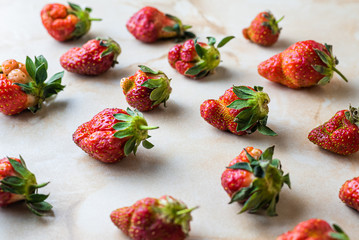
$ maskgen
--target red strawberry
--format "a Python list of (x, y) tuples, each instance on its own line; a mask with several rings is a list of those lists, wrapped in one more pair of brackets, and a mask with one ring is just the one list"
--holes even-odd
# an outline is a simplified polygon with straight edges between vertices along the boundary
[(69, 3), (69, 7), (64, 5), (55, 3), (56, 4), (49, 4), (45, 5), (41, 12), (41, 19), (44, 26), (50, 35), (55, 39), (59, 41), (65, 41), (74, 39), (79, 38), (87, 33), (90, 29), (91, 25), (91, 21), (100, 21), (101, 19), (90, 18), (89, 13), (91, 12), (91, 8), (86, 8), (82, 11), (81, 7), (73, 3)]
[(245, 86), (235, 86), (225, 91), (226, 92), (217, 100), (210, 99), (203, 102), (200, 107), (201, 116), (211, 125), (221, 130), (228, 130), (234, 134), (241, 135), (251, 134), (257, 130), (261, 133), (265, 135), (273, 136), (277, 135), (275, 132), (266, 126), (268, 111), (268, 104), (270, 100), (268, 95), (261, 90), (264, 88), (256, 86), (253, 88)]
[(36, 215), (41, 216), (52, 209), (52, 205), (46, 202), (45, 201), (49, 195), (38, 194), (38, 188), (41, 188), (47, 185), (49, 183), (37, 184), (35, 175), (29, 171), (26, 167), (24, 160), (23, 160), (20, 155), (20, 159), (14, 158), (4, 158), (0, 160), (0, 206), (3, 207), (15, 202), (19, 201), (24, 200), (28, 208)]
[(146, 66), (140, 65), (139, 66), (141, 70), (138, 70), (135, 75), (125, 78), (121, 79), (121, 86), (126, 97), (127, 102), (130, 106), (135, 108), (140, 111), (148, 111), (153, 109), (163, 102), (165, 107), (170, 94), (172, 90), (170, 86), (170, 79), (161, 71), (156, 71)]
[(117, 42), (110, 38), (108, 39), (104, 39), (96, 38), (85, 43), (81, 48), (77, 47), (71, 49), (64, 54), (60, 58), (60, 62), (63, 68), (68, 71), (71, 72), (84, 75), (98, 75), (105, 72), (119, 62), (117, 62), (117, 56), (121, 53), (121, 49)]
[(350, 180), (347, 180), (342, 186), (339, 192), (339, 198), (346, 204), (352, 208), (358, 211), (359, 211), (359, 177), (357, 177)]
[(65, 86), (61, 85), (61, 80), (63, 76), (63, 72), (57, 73), (46, 82), (48, 64), (45, 58), (41, 55), (35, 58), (35, 64), (28, 56), (26, 60), (26, 69), (24, 64), (20, 63), (13, 59), (5, 61), (0, 67), (0, 72), (4, 72), (0, 76), (0, 111), (7, 115), (11, 115), (19, 113), (26, 109), (28, 109), (34, 113), (40, 109), (45, 100), (63, 90)]
[(312, 40), (297, 42), (281, 53), (278, 54), (259, 64), (258, 69), (259, 74), (270, 81), (276, 82), (291, 88), (309, 87), (317, 84), (322, 85), (329, 83), (333, 76), (333, 72), (338, 73), (347, 83), (347, 80), (344, 75), (339, 72), (336, 68), (336, 65), (340, 62), (332, 55), (332, 46), (327, 44), (323, 45)]
[(276, 240), (349, 240), (349, 238), (343, 231), (340, 227), (333, 223), (333, 229), (326, 221), (319, 219), (309, 219), (311, 220), (304, 221), (300, 223), (292, 230), (279, 236)]
[(201, 42), (197, 42), (197, 40), (188, 40), (182, 45), (178, 44), (171, 48), (168, 54), (168, 60), (171, 66), (176, 69), (179, 73), (188, 77), (197, 79), (202, 78), (213, 72), (213, 71), (219, 64), (221, 60), (220, 58), (220, 54), (217, 48), (223, 47), (229, 41), (235, 37), (229, 36), (221, 40), (215, 48), (216, 39), (212, 37), (207, 37), (208, 41), (208, 44)]
[(315, 128), (309, 133), (308, 138), (310, 141), (325, 149), (333, 152), (338, 154), (345, 155), (353, 154), (359, 150), (359, 116), (358, 109), (350, 106), (349, 110), (342, 110), (337, 112), (330, 120), (319, 126)]
[(265, 209), (268, 216), (276, 216), (276, 203), (278, 202), (280, 192), (284, 184), (287, 184), (290, 188), (290, 181), (289, 174), (283, 175), (280, 160), (272, 158), (274, 150), (274, 146), (267, 149), (262, 153), (261, 150), (250, 147), (245, 148), (236, 158), (232, 160), (226, 170), (222, 173), (221, 182), (224, 189), (231, 198), (230, 203), (236, 202), (243, 203), (244, 205), (240, 212), (249, 211), (250, 213), (254, 213), (261, 209)]
[(129, 32), (137, 39), (141, 41), (149, 43), (157, 41), (158, 39), (173, 38), (177, 41), (181, 41), (187, 38), (194, 38), (195, 36), (193, 33), (186, 31), (191, 28), (191, 26), (182, 24), (181, 20), (174, 16), (164, 13), (153, 7), (148, 6), (143, 8), (133, 15), (128, 21), (126, 25)]
[(79, 126), (73, 135), (73, 140), (78, 146), (92, 157), (100, 161), (107, 163), (111, 163), (116, 162), (124, 158), (133, 151), (135, 155), (140, 142), (145, 148), (149, 149), (154, 146), (148, 141), (145, 139), (149, 138), (148, 130), (159, 128), (148, 126), (146, 121), (143, 117), (141, 113), (136, 110), (134, 111), (128, 108), (127, 111), (116, 108), (107, 108), (97, 114), (89, 121)]
[(274, 16), (273, 16), (271, 12), (267, 11), (268, 12), (262, 12), (257, 15), (248, 28), (243, 29), (243, 36), (250, 41), (260, 45), (266, 46), (270, 46), (277, 42), (281, 30), (282, 29), (278, 27), (278, 23), (284, 18), (282, 17), (277, 22)]
[(113, 211), (110, 216), (113, 223), (126, 235), (135, 240), (184, 240), (190, 231), (190, 221), (192, 220), (191, 211), (196, 208), (188, 209), (184, 203), (170, 196), (165, 195), (158, 199), (154, 198), (145, 198), (138, 201), (130, 207), (124, 207)]

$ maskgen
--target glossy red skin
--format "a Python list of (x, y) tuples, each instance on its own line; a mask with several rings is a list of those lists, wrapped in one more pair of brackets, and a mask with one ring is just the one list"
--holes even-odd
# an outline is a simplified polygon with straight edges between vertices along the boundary
[(0, 74), (0, 111), (5, 114), (8, 115), (13, 115), (19, 113), (28, 108), (27, 99), (27, 94), (23, 91), (22, 91), (21, 87), (16, 85), (3, 74)]
[[(182, 230), (181, 226), (171, 223), (167, 223), (162, 219), (159, 216), (154, 210), (153, 208), (159, 206), (159, 199), (150, 198), (145, 198), (136, 202), (136, 203), (129, 207), (120, 208), (112, 212), (110, 217), (111, 217), (112, 222), (128, 236), (134, 240), (182, 240), (186, 238), (186, 234)], [(159, 198), (166, 198), (166, 196)]]
[(346, 204), (350, 207), (358, 211), (359, 211), (359, 177), (357, 177), (350, 180), (347, 180), (342, 186), (339, 192), (339, 198)]
[[(18, 176), (14, 169), (11, 165), (7, 157), (2, 159), (0, 159), (0, 180), (4, 179), (5, 177), (12, 176)], [(24, 199), (25, 198), (21, 195), (15, 194), (8, 192), (3, 192), (0, 188), (0, 207), (3, 207), (8, 205), (14, 202), (19, 201)], [(15, 158), (11, 158), (13, 159), (20, 163), (21, 162), (20, 159)]]
[(354, 153), (359, 150), (359, 127), (355, 124), (351, 123), (345, 116), (345, 112), (349, 110), (341, 110), (336, 113), (330, 120), (323, 124), (313, 129), (308, 135), (308, 139), (319, 146), (325, 149), (341, 155), (349, 155)]
[(108, 48), (100, 45), (100, 40), (93, 39), (84, 44), (81, 48), (76, 47), (71, 49), (61, 56), (60, 59), (61, 66), (67, 71), (83, 75), (97, 75), (101, 74), (105, 72), (112, 67), (113, 63), (114, 53), (101, 57), (101, 53)]
[(107, 163), (113, 163), (118, 161), (126, 157), (124, 150), (124, 146), (127, 141), (131, 137), (121, 138), (117, 138), (112, 135), (117, 131), (113, 127), (113, 125), (121, 121), (115, 119), (113, 115), (122, 113), (128, 115), (124, 110), (116, 108), (107, 108), (95, 115), (90, 121), (83, 124), (79, 126), (73, 135), (73, 140), (78, 146), (92, 157), (100, 161)]
[(270, 46), (277, 42), (280, 32), (274, 34), (273, 35), (271, 30), (268, 26), (264, 26), (262, 22), (268, 22), (268, 21), (264, 16), (264, 14), (268, 14), (268, 12), (260, 12), (251, 23), (249, 27), (244, 29), (243, 30), (242, 32), (244, 37), (254, 43), (264, 46)]
[(258, 73), (265, 78), (269, 80), (286, 86), (295, 89), (305, 87), (310, 87), (315, 85), (325, 76), (316, 71), (313, 67), (313, 65), (327, 66), (322, 61), (314, 50), (317, 49), (329, 54), (324, 45), (308, 39), (307, 41), (297, 42), (284, 51), (272, 57), (258, 65)]

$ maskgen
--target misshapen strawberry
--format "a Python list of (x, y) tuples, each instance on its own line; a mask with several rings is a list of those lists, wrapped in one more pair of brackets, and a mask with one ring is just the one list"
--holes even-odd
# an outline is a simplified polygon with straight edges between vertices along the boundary
[(339, 192), (339, 197), (342, 201), (342, 202), (346, 204), (350, 207), (358, 211), (359, 211), (359, 177), (355, 177), (355, 178), (346, 181), (342, 186)]
[(261, 149), (256, 149), (252, 147), (247, 147), (234, 159), (230, 163), (226, 170), (222, 173), (221, 182), (224, 189), (231, 198), (230, 203), (237, 202), (244, 204), (240, 212), (241, 213), (247, 211), (254, 213), (262, 209), (266, 210), (267, 215), (272, 216), (276, 216), (276, 205), (279, 199), (280, 192), (284, 184), (287, 184), (290, 188), (290, 181), (289, 174), (283, 175), (283, 171), (281, 169), (281, 162), (277, 159), (273, 159), (274, 146), (267, 149), (262, 153)]
[(131, 107), (135, 108), (140, 111), (148, 111), (153, 109), (163, 102), (165, 107), (168, 99), (172, 90), (170, 86), (170, 79), (161, 71), (156, 71), (146, 66), (139, 65), (140, 69), (136, 73), (136, 74), (127, 78), (123, 78), (121, 81), (121, 86), (126, 97), (126, 100)]
[(235, 37), (229, 36), (222, 39), (215, 48), (216, 39), (212, 37), (207, 37), (208, 41), (208, 44), (201, 42), (197, 42), (197, 40), (188, 40), (182, 45), (178, 44), (171, 48), (168, 54), (168, 60), (171, 66), (176, 69), (179, 73), (188, 77), (193, 78), (199, 79), (204, 77), (213, 72), (214, 70), (219, 64), (221, 60), (220, 55), (218, 48), (222, 47), (232, 39)]
[(113, 211), (110, 216), (113, 223), (126, 235), (135, 240), (182, 240), (186, 238), (190, 230), (190, 221), (192, 220), (191, 211), (196, 208), (188, 209), (184, 203), (170, 196), (165, 195), (158, 199), (154, 198), (145, 198), (138, 201), (130, 207), (124, 207)]
[(338, 73), (347, 83), (345, 76), (336, 69), (336, 65), (339, 63), (336, 57), (333, 56), (332, 51), (332, 46), (326, 44), (324, 45), (312, 40), (308, 40), (295, 43), (283, 52), (276, 55), (263, 62), (258, 65), (258, 73), (265, 78), (269, 80), (295, 89), (303, 87), (310, 87), (318, 84), (323, 85), (329, 83), (333, 76), (334, 72)]
[(249, 27), (244, 29), (243, 30), (242, 32), (244, 37), (254, 43), (264, 46), (270, 46), (277, 42), (281, 30), (282, 29), (278, 27), (278, 23), (283, 19), (283, 17), (281, 18), (277, 21), (271, 12), (267, 11), (268, 12), (263, 12), (259, 13), (251, 23)]
[(330, 120), (319, 126), (313, 129), (308, 135), (308, 139), (315, 144), (325, 149), (333, 152), (338, 154), (345, 155), (353, 154), (359, 150), (359, 114), (358, 109), (350, 106), (348, 110), (342, 110), (337, 112)]
[(99, 21), (102, 19), (95, 19), (90, 17), (91, 8), (86, 7), (83, 11), (81, 7), (73, 3), (69, 3), (69, 7), (61, 4), (55, 3), (45, 5), (41, 12), (41, 19), (44, 26), (50, 35), (55, 39), (59, 41), (65, 41), (74, 39), (79, 38), (87, 33), (90, 29), (91, 25), (91, 21)]
[(148, 126), (146, 121), (143, 117), (141, 113), (136, 110), (134, 111), (128, 108), (127, 111), (116, 108), (107, 108), (97, 114), (89, 121), (79, 126), (73, 135), (73, 140), (78, 146), (92, 157), (100, 161), (107, 163), (111, 163), (116, 162), (124, 158), (132, 152), (136, 153), (138, 146), (142, 143), (143, 146), (148, 149), (152, 148), (154, 146), (146, 139), (149, 138), (148, 130), (159, 128)]

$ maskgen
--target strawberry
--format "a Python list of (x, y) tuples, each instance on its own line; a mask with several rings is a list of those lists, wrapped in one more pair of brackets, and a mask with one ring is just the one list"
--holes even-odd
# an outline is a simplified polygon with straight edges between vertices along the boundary
[(278, 202), (280, 192), (284, 184), (287, 184), (290, 189), (290, 182), (289, 173), (283, 176), (283, 172), (281, 169), (281, 162), (277, 159), (273, 159), (274, 146), (267, 149), (263, 152), (259, 149), (248, 147), (243, 150), (237, 157), (232, 160), (226, 170), (222, 173), (221, 182), (224, 189), (231, 198), (230, 203), (237, 202), (245, 204), (239, 213), (247, 211), (254, 213), (261, 209), (265, 209), (268, 216), (276, 216), (276, 203)]
[(73, 140), (78, 146), (92, 157), (100, 161), (107, 163), (111, 163), (116, 162), (124, 158), (132, 152), (136, 153), (137, 149), (141, 142), (144, 147), (148, 149), (152, 148), (154, 146), (146, 139), (149, 138), (148, 130), (159, 128), (148, 126), (146, 121), (143, 117), (141, 113), (136, 110), (132, 111), (128, 107), (127, 111), (116, 108), (107, 108), (97, 114), (89, 121), (79, 126), (73, 135)]
[(326, 221), (319, 219), (309, 219), (309, 220), (301, 222), (292, 230), (279, 236), (276, 240), (349, 240), (349, 238), (337, 224), (333, 224), (333, 229)]
[(128, 21), (126, 26), (129, 32), (137, 39), (141, 41), (149, 43), (157, 41), (159, 39), (175, 38), (176, 41), (181, 41), (187, 38), (194, 38), (195, 36), (192, 32), (186, 31), (192, 27), (188, 25), (183, 25), (181, 20), (174, 16), (164, 13), (153, 7), (148, 6), (141, 9), (132, 16)]
[(0, 67), (0, 72), (4, 73), (0, 75), (0, 111), (7, 115), (11, 115), (19, 113), (28, 108), (31, 112), (35, 113), (41, 108), (42, 104), (45, 100), (63, 90), (65, 86), (61, 85), (61, 80), (63, 76), (63, 72), (57, 73), (46, 82), (48, 64), (45, 58), (41, 55), (35, 58), (35, 64), (28, 56), (26, 59), (26, 67), (22, 64), (13, 59), (5, 61)]
[(28, 208), (36, 215), (41, 216), (52, 209), (52, 205), (46, 202), (45, 201), (49, 195), (42, 194), (38, 194), (38, 189), (44, 187), (49, 183), (37, 184), (35, 175), (29, 171), (26, 167), (25, 162), (20, 155), (20, 159), (14, 158), (4, 158), (0, 160), (0, 206), (3, 207), (15, 202), (24, 200)]
[(248, 28), (243, 29), (243, 36), (247, 39), (254, 43), (264, 46), (270, 46), (277, 42), (281, 30), (282, 29), (278, 27), (278, 24), (284, 17), (281, 18), (277, 21), (271, 12), (267, 11), (266, 12), (262, 12), (257, 15)]
[(123, 78), (121, 81), (121, 86), (126, 97), (127, 102), (131, 107), (135, 108), (140, 111), (148, 111), (153, 109), (163, 102), (165, 107), (167, 101), (172, 90), (170, 86), (170, 79), (161, 71), (156, 71), (146, 66), (139, 65), (140, 69), (136, 73), (136, 74), (127, 78)]
[(359, 116), (358, 109), (350, 106), (348, 110), (342, 110), (337, 112), (330, 120), (319, 126), (315, 128), (309, 133), (308, 138), (310, 141), (325, 149), (333, 152), (338, 154), (345, 155), (353, 154), (359, 150)]
[(138, 201), (130, 207), (123, 207), (113, 211), (110, 216), (113, 223), (126, 235), (135, 240), (184, 240), (190, 231), (190, 221), (192, 220), (191, 211), (195, 209), (195, 208), (188, 209), (184, 203), (170, 196), (165, 195), (157, 199), (155, 198), (145, 198)]
[(310, 87), (317, 84), (322, 85), (329, 83), (333, 76), (333, 72), (337, 73), (347, 82), (345, 76), (336, 69), (336, 65), (339, 63), (336, 57), (333, 56), (332, 51), (332, 46), (327, 44), (323, 45), (312, 40), (308, 40), (295, 43), (283, 52), (273, 56), (267, 60), (258, 65), (258, 73), (265, 78), (271, 81), (279, 83), (288, 87), (296, 89), (303, 87)]
[(191, 78), (199, 79), (204, 77), (213, 72), (215, 68), (219, 65), (220, 61), (221, 61), (220, 56), (218, 49), (222, 47), (232, 39), (235, 37), (229, 36), (221, 40), (215, 48), (216, 39), (212, 37), (207, 37), (208, 41), (208, 44), (201, 42), (197, 42), (197, 39), (194, 40), (190, 39), (182, 44), (184, 45), (178, 44), (171, 48), (168, 54), (168, 60), (171, 66), (177, 70), (181, 74)]
[(48, 32), (52, 37), (58, 41), (65, 41), (79, 38), (87, 33), (90, 29), (91, 25), (91, 21), (99, 21), (102, 19), (95, 19), (90, 17), (91, 8), (86, 7), (84, 10), (79, 6), (73, 3), (69, 3), (69, 7), (61, 4), (55, 3), (45, 5), (41, 11), (41, 19), (44, 26)]
[(268, 112), (269, 110), (267, 106), (270, 100), (268, 95), (262, 91), (263, 87), (256, 86), (253, 88), (246, 86), (233, 86), (224, 93), (218, 100), (211, 99), (203, 102), (200, 107), (200, 112), (203, 119), (213, 126), (223, 131), (228, 130), (234, 134), (241, 135), (251, 134), (257, 130), (261, 133), (265, 135), (273, 136), (277, 135), (275, 132), (266, 126)]
[(60, 63), (65, 70), (75, 73), (85, 75), (98, 75), (105, 72), (119, 62), (117, 62), (117, 56), (121, 53), (121, 49), (117, 42), (110, 38), (106, 39), (96, 38), (85, 43), (81, 48), (75, 47), (71, 49), (65, 53), (60, 57)]
[(347, 180), (342, 186), (339, 192), (339, 198), (346, 204), (350, 207), (358, 211), (359, 211), (359, 177), (357, 177), (350, 180)]

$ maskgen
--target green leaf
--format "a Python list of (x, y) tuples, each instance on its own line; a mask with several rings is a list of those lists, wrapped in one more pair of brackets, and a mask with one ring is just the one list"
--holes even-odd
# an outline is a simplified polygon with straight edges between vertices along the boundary
[(323, 44), (325, 45), (325, 47), (329, 53), (331, 56), (333, 51), (332, 50), (332, 45), (328, 45), (327, 43)]
[(42, 202), (48, 198), (49, 194), (45, 195), (46, 194), (30, 194), (27, 198), (28, 201), (32, 203), (37, 203)]
[(276, 209), (276, 205), (277, 201), (276, 198), (272, 198), (270, 203), (266, 211), (266, 212), (268, 216), (277, 216)]
[(147, 66), (143, 65), (138, 65), (138, 66), (143, 72), (152, 74), (156, 75), (160, 73), (160, 71), (156, 71)]
[(253, 87), (254, 89), (255, 90), (259, 92), (260, 92), (264, 89), (263, 88), (262, 86), (255, 86)]
[(122, 121), (129, 121), (133, 118), (132, 117), (126, 114), (121, 113), (119, 114), (114, 114), (115, 119)]
[(9, 161), (11, 165), (17, 173), (19, 173), (23, 178), (27, 178), (32, 175), (33, 175), (30, 171), (25, 168), (22, 164), (11, 158), (8, 158)]
[(122, 130), (115, 132), (113, 136), (117, 138), (121, 138), (119, 139), (125, 138), (131, 136), (133, 136), (133, 131), (129, 129), (126, 129)]
[(205, 51), (205, 49), (195, 41), (195, 48), (197, 55), (201, 58), (203, 58)]
[(37, 68), (35, 74), (35, 82), (38, 84), (45, 82), (45, 81), (47, 78), (47, 72), (46, 67), (44, 63), (43, 63), (38, 67)]
[(252, 158), (252, 154), (251, 156), (245, 148), (243, 149), (246, 153), (246, 156), (250, 163), (252, 164), (252, 163), (257, 161), (258, 160), (253, 157)]
[(8, 176), (4, 178), (1, 181), (1, 183), (5, 184), (12, 187), (17, 187), (24, 186), (26, 184), (26, 180), (24, 178), (20, 178), (16, 176)]
[(69, 2), (68, 3), (69, 5), (73, 10), (78, 11), (82, 11), (81, 7), (79, 5)]
[(60, 72), (59, 72), (53, 75), (47, 82), (49, 84), (56, 82), (57, 83), (61, 83), (61, 79), (63, 78), (64, 72), (64, 71)]
[(226, 44), (232, 39), (236, 37), (233, 36), (229, 36), (224, 38), (218, 43), (217, 48), (221, 48), (222, 47)]
[(6, 185), (0, 185), (0, 189), (4, 192), (7, 192), (15, 194), (22, 194), (22, 191), (18, 189), (15, 189)]
[(244, 124), (247, 124), (251, 118), (253, 114), (253, 112), (251, 108), (249, 108), (242, 110), (235, 118), (236, 121), (234, 121), (240, 123)]
[(255, 95), (255, 91), (248, 87), (244, 86), (233, 86), (233, 91), (236, 92), (242, 92), (249, 95), (253, 96), (254, 93)]
[(39, 185), (34, 185), (35, 188), (41, 188), (46, 186), (51, 182), (45, 182), (47, 183), (37, 184)]
[(193, 67), (189, 69), (184, 73), (187, 75), (197, 75), (201, 72), (205, 70), (205, 68), (202, 64), (198, 64)]
[(43, 55), (39, 55), (41, 56), (35, 57), (35, 66), (38, 67), (42, 64), (45, 64), (45, 68), (47, 71), (48, 67), (48, 63), (44, 56)]
[(29, 75), (32, 79), (36, 79), (35, 78), (36, 67), (33, 61), (27, 56), (26, 59), (26, 69)]
[(226, 168), (233, 169), (238, 169), (245, 170), (251, 172), (253, 172), (253, 170), (250, 164), (251, 163), (245, 162), (239, 162), (235, 164), (231, 166), (230, 166)]
[(166, 79), (162, 78), (157, 78), (159, 79), (149, 79), (140, 85), (151, 89), (152, 89), (160, 87), (163, 82)]
[(46, 202), (30, 202), (31, 206), (38, 211), (47, 212), (45, 211), (50, 211), (53, 207), (52, 205)]
[(43, 90), (43, 96), (45, 99), (51, 97), (51, 96), (56, 94), (61, 91), (65, 88), (65, 86), (60, 84), (61, 83), (58, 83), (54, 82), (50, 84), (45, 86)]
[(128, 107), (126, 110), (126, 111), (129, 115), (133, 117), (134, 116), (136, 115), (135, 111), (134, 111)]
[(323, 75), (326, 75), (331, 76), (332, 74), (332, 70), (330, 68), (320, 65), (312, 65), (313, 68), (319, 73)]
[(253, 98), (253, 92), (254, 94), (253, 90), (252, 93), (248, 91), (248, 90), (245, 86), (244, 88), (241, 86), (233, 86), (233, 91), (236, 95), (238, 98), (243, 99), (248, 99)]
[(153, 90), (150, 95), (150, 99), (151, 101), (155, 101), (161, 98), (161, 97), (163, 93), (163, 88), (157, 88)]
[(253, 189), (253, 187), (252, 186), (246, 187), (239, 189), (241, 190), (232, 195), (231, 201), (228, 203), (232, 203), (235, 202), (240, 201), (240, 202), (247, 199), (248, 198), (250, 194)]
[(291, 188), (291, 183), (289, 175), (289, 173), (287, 173), (287, 174), (283, 176), (283, 181), (286, 185), (287, 184), (288, 187)]
[(207, 37), (208, 41), (208, 45), (212, 46), (216, 43), (216, 39), (213, 37)]
[(127, 122), (119, 122), (114, 125), (113, 126), (114, 129), (117, 130), (123, 130), (131, 126), (131, 123)]
[(277, 133), (272, 130), (268, 127), (262, 124), (258, 124), (257, 129), (261, 134), (269, 136), (277, 136)]
[(145, 149), (150, 149), (154, 147), (154, 145), (148, 141), (146, 140), (145, 139), (142, 143), (143, 147), (147, 148)]
[(331, 79), (331, 77), (330, 76), (326, 76), (324, 77), (316, 84), (321, 85), (325, 85), (329, 83)]
[(125, 144), (124, 148), (124, 152), (126, 156), (130, 154), (134, 149), (136, 142), (136, 138), (134, 137), (130, 138)]
[(323, 62), (328, 66), (332, 65), (331, 61), (332, 63), (332, 61), (331, 57), (324, 52), (318, 49), (314, 49), (314, 50), (322, 61)]
[(186, 31), (184, 32), (185, 36), (186, 37), (191, 39), (196, 37), (197, 36), (193, 33), (188, 31)]
[(227, 108), (236, 109), (240, 109), (248, 107), (250, 107), (251, 104), (246, 100), (244, 100), (238, 99), (240, 100), (236, 100), (231, 103), (227, 106)]
[(274, 152), (274, 146), (272, 146), (268, 148), (261, 154), (260, 159), (261, 160), (272, 160)]
[(175, 29), (174, 28), (170, 26), (167, 26), (161, 29), (164, 31), (167, 32), (175, 32)]
[(262, 167), (260, 166), (256, 166), (253, 168), (253, 172), (254, 176), (256, 176), (258, 178), (263, 178), (265, 174), (265, 173)]

